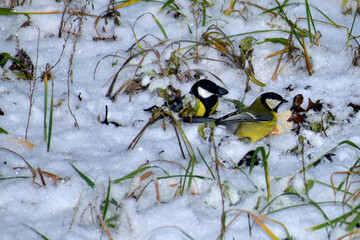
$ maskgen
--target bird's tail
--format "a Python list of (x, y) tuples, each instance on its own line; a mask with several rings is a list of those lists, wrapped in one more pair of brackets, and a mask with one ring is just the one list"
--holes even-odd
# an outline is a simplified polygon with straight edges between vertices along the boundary
[(182, 118), (183, 120), (183, 122), (192, 123), (202, 123), (213, 122), (217, 120), (216, 118), (206, 117), (186, 117)]

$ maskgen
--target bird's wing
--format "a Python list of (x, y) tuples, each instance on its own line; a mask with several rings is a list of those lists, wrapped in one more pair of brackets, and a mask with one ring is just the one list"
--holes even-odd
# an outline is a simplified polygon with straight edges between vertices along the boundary
[(257, 114), (246, 111), (237, 111), (232, 113), (231, 113), (219, 118), (203, 117), (187, 117), (183, 118), (184, 123), (185, 122), (192, 123), (205, 123), (213, 121), (218, 125), (226, 124), (230, 123), (249, 122), (254, 122), (269, 121), (273, 119), (273, 116), (270, 114)]
[(232, 113), (231, 113), (220, 118), (215, 121), (216, 124), (225, 124), (229, 123), (246, 122), (254, 122), (269, 121), (273, 119), (273, 116), (270, 114), (257, 114), (246, 111), (245, 112), (241, 111), (237, 111)]

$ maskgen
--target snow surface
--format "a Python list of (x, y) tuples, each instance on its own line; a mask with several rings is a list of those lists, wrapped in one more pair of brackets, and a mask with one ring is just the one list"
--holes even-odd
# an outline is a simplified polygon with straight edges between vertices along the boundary
[[(235, 12), (227, 17), (221, 12), (230, 5), (230, 1), (209, 1), (215, 5), (207, 8), (208, 21), (206, 27), (199, 26), (197, 34), (189, 0), (175, 1), (186, 16), (174, 18), (174, 13), (168, 8), (159, 13), (162, 4), (141, 2), (119, 9), (121, 26), (117, 26), (109, 19), (105, 34), (101, 31), (105, 21), (101, 20), (97, 29), (106, 36), (117, 35), (116, 41), (92, 41), (97, 36), (94, 26), (95, 18), (89, 16), (83, 19), (82, 33), (77, 42), (72, 68), (74, 81), (70, 84), (70, 103), (67, 96), (69, 63), (75, 37), (71, 36), (59, 63), (52, 70), (55, 80), (55, 103), (51, 150), (47, 153), (43, 135), (44, 84), (38, 80), (36, 84), (27, 141), (36, 145), (32, 150), (16, 140), (24, 139), (28, 117), (30, 87), (28, 81), (17, 79), (5, 71), (8, 65), (1, 69), (0, 107), (4, 114), (0, 119), (0, 124), (9, 134), (0, 134), (0, 147), (8, 148), (24, 157), (34, 168), (38, 167), (65, 179), (59, 182), (46, 178), (47, 186), (32, 185), (31, 178), (0, 180), (0, 239), (40, 239), (39, 235), (24, 225), (32, 227), (50, 239), (107, 239), (96, 216), (102, 212), (100, 208), (106, 197), (108, 181), (118, 179), (132, 172), (148, 161), (153, 161), (150, 165), (159, 167), (149, 169), (157, 176), (185, 174), (184, 170), (175, 163), (188, 167), (189, 157), (182, 159), (175, 132), (169, 121), (165, 132), (158, 121), (146, 130), (134, 150), (127, 150), (128, 146), (150, 118), (150, 114), (143, 109), (162, 102), (151, 90), (171, 84), (186, 94), (194, 82), (186, 81), (178, 82), (174, 76), (162, 79), (143, 79), (151, 84), (147, 90), (137, 92), (131, 96), (121, 93), (114, 102), (105, 96), (110, 83), (108, 79), (122, 66), (124, 59), (109, 57), (101, 61), (94, 75), (95, 68), (102, 58), (111, 54), (129, 57), (125, 51), (135, 43), (134, 31), (138, 39), (150, 33), (162, 39), (163, 35), (151, 15), (147, 14), (137, 20), (143, 13), (152, 13), (162, 24), (170, 40), (197, 40), (210, 24), (215, 24), (228, 35), (267, 29), (291, 30), (280, 17), (275, 18), (250, 5), (247, 22)], [(346, 47), (346, 30), (325, 24), (315, 23), (321, 34), (321, 45), (311, 47), (307, 39), (307, 49), (313, 63), (314, 75), (308, 76), (303, 58), (297, 65), (288, 64), (275, 81), (270, 79), (277, 63), (277, 56), (266, 60), (266, 56), (282, 49), (282, 45), (267, 43), (254, 46), (253, 62), (257, 78), (266, 84), (264, 88), (251, 84), (251, 89), (244, 98), (245, 72), (220, 62), (203, 60), (196, 64), (189, 60), (190, 68), (207, 70), (219, 77), (230, 92), (225, 98), (244, 100), (247, 105), (263, 92), (275, 91), (290, 102), (281, 106), (280, 111), (290, 109), (294, 95), (303, 94), (305, 100), (302, 106), (306, 108), (310, 97), (314, 102), (319, 98), (325, 105), (321, 113), (313, 112), (312, 117), (318, 122), (323, 113), (329, 111), (335, 116), (335, 124), (327, 130), (326, 135), (303, 129), (300, 134), (305, 137), (305, 165), (310, 163), (343, 140), (348, 140), (360, 145), (360, 113), (354, 113), (349, 103), (360, 105), (359, 82), (360, 68), (350, 67), (354, 51), (349, 45), (357, 46), (353, 40)], [(140, 181), (141, 173), (132, 179), (111, 185), (111, 197), (119, 203), (119, 207), (110, 204), (106, 219), (116, 215), (115, 228), (109, 228), (113, 239), (188, 239), (184, 232), (194, 239), (217, 239), (221, 230), (222, 201), (219, 187), (201, 158), (199, 151), (215, 172), (214, 153), (212, 146), (198, 135), (196, 124), (181, 124), (199, 160), (194, 170), (194, 174), (206, 177), (206, 180), (195, 179), (190, 190), (174, 199), (179, 178), (159, 180), (161, 204), (157, 204), (155, 187), (152, 181), (137, 200), (126, 195), (138, 187), (138, 194), (153, 177)], [(238, 162), (248, 151), (260, 146), (271, 149), (268, 161), (272, 198), (281, 195), (290, 184), (305, 200), (289, 195), (277, 198), (262, 214), (278, 209), (307, 202), (302, 174), (296, 174), (302, 169), (301, 156), (289, 152), (297, 145), (298, 137), (294, 132), (269, 137), (254, 143), (241, 142), (221, 128), (215, 128), (215, 142), (220, 144), (218, 154), (224, 165), (219, 171), (222, 181), (229, 191), (225, 200), (225, 210), (233, 209), (249, 211), (256, 214), (268, 203), (265, 198), (267, 193), (263, 167), (257, 165), (251, 174), (245, 169), (251, 180), (242, 173), (233, 169), (233, 162)], [(62, 14), (30, 15), (30, 26), (20, 27), (28, 18), (23, 15), (0, 16), (0, 51), (15, 55), (17, 47), (25, 50), (35, 64), (38, 51), (37, 76), (44, 71), (46, 64), (54, 65), (60, 57), (67, 35), (57, 38)], [(266, 216), (284, 224), (294, 239), (335, 239), (346, 234), (346, 225), (312, 231), (311, 227), (327, 221), (315, 206), (308, 205), (280, 211)], [(332, 162), (324, 161), (306, 172), (306, 177), (329, 184), (332, 172), (347, 170), (356, 163), (359, 153), (353, 147), (343, 145), (333, 150)], [(226, 230), (225, 239), (271, 239), (256, 223), (249, 236), (248, 216), (244, 213)], [(15, 154), (2, 150), (0, 154), (0, 178), (31, 175), (24, 162)], [(327, 14), (336, 24), (350, 28), (354, 12), (344, 16), (340, 0), (318, 0), (309, 2)], [(17, 12), (63, 11), (65, 2), (50, 1), (27, 1), (24, 6), (15, 8)], [(340, 192), (335, 199), (331, 188), (316, 183), (308, 193), (313, 202), (343, 200)], [(284, 9), (292, 21), (306, 16), (305, 5), (299, 4)], [(106, 9), (107, 1), (88, 2), (85, 12), (97, 16)], [(330, 220), (344, 214), (341, 205), (320, 205)], [(145, 58), (142, 71), (157, 70), (155, 55)], [(263, 222), (281, 239), (288, 237), (280, 226), (268, 221)], [(288, 37), (287, 33), (269, 32), (251, 35), (260, 41), (269, 37)], [(129, 68), (121, 72), (116, 88), (133, 76), (135, 68)], [(234, 110), (228, 102), (221, 101), (216, 115), (220, 116)], [(106, 104), (109, 110), (108, 119), (122, 125), (118, 127), (100, 124), (98, 118), (104, 120)], [(73, 168), (70, 162), (97, 184), (93, 190)], [(200, 47), (200, 54), (210, 58), (223, 59), (218, 53)], [(276, 6), (275, 1), (253, 1), (268, 9)], [(313, 19), (327, 21), (325, 17), (312, 8)], [(356, 36), (360, 33), (360, 20), (358, 16), (352, 34)], [(230, 38), (236, 48), (244, 36)], [(76, 2), (71, 5), (71, 10), (79, 10), (84, 3)], [(163, 54), (163, 67), (166, 60), (177, 46)], [(74, 126), (75, 121), (69, 111), (68, 103), (76, 117), (80, 129)], [(204, 76), (220, 84), (210, 73), (204, 72)], [(338, 184), (345, 175), (334, 175), (334, 180)], [(148, 44), (155, 44), (158, 40), (148, 36)], [(238, 213), (233, 211), (227, 218), (227, 223)], [(307, 28), (307, 21), (301, 20), (298, 25)], [(259, 198), (261, 199), (259, 208), (255, 209)], [(236, 10), (243, 6), (237, 2)], [(37, 176), (36, 183), (42, 184)], [(354, 9), (356, 4), (349, 2)], [(286, 90), (289, 85), (293, 91)]]

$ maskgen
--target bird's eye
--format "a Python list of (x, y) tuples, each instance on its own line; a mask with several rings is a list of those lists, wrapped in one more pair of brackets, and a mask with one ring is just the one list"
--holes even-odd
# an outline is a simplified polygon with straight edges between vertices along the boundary
[(213, 95), (214, 95), (214, 94), (201, 87), (198, 87), (198, 91), (199, 95), (200, 96), (204, 98), (207, 98)]
[(275, 109), (281, 102), (280, 100), (272, 99), (266, 99), (266, 102), (268, 106), (272, 109)]

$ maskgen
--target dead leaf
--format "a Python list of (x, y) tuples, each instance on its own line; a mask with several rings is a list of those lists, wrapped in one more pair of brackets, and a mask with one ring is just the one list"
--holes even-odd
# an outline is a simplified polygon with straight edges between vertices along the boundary
[(320, 112), (322, 110), (323, 106), (323, 104), (319, 101), (321, 100), (318, 100), (314, 103), (309, 97), (309, 103), (307, 108), (306, 111), (307, 112), (312, 109), (313, 110), (317, 112)]
[(301, 105), (303, 102), (303, 96), (302, 94), (298, 94), (294, 97), (293, 102), (293, 104), (291, 108), (289, 109), (292, 111), (296, 113), (302, 112), (306, 111), (301, 107)]
[(63, 180), (62, 178), (52, 173), (46, 172), (47, 171), (42, 171), (42, 174), (46, 176), (47, 178), (51, 178), (52, 179), (56, 182)]
[(350, 103), (346, 106), (352, 107), (354, 112), (357, 113), (360, 109), (360, 105), (352, 104), (354, 103)]
[(303, 114), (296, 113), (298, 114), (295, 114), (288, 119), (289, 122), (300, 123), (306, 122), (306, 121)]
[(34, 148), (35, 144), (29, 142), (23, 139), (17, 138), (12, 138), (12, 140), (13, 140), (20, 144), (21, 145), (26, 147), (30, 149)]

